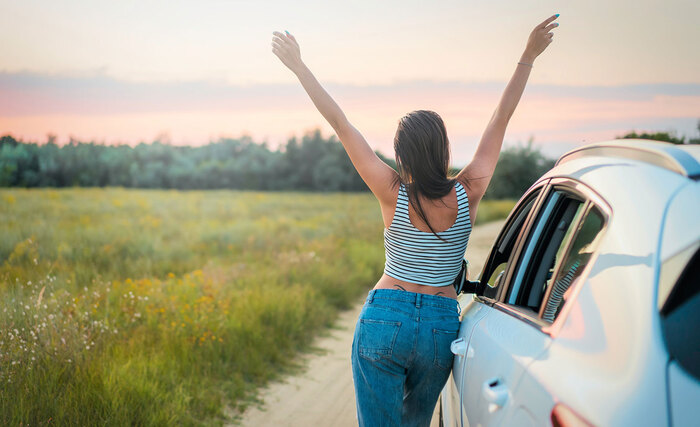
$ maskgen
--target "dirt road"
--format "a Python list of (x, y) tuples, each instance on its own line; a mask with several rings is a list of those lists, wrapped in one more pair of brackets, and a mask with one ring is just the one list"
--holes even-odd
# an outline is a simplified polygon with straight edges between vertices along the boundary
[[(304, 370), (299, 374), (269, 386), (261, 391), (264, 402), (263, 406), (251, 407), (242, 416), (241, 425), (246, 427), (311, 426), (332, 426), (343, 427), (357, 426), (354, 392), (351, 374), (350, 352), (355, 324), (365, 298), (364, 295), (352, 310), (342, 313), (330, 334), (317, 340), (313, 345), (321, 349), (322, 353), (305, 356)], [(474, 277), (478, 276), (490, 248), (502, 225), (500, 221), (475, 227), (470, 238), (466, 255), (472, 266), (471, 272)], [(435, 416), (432, 424), (438, 426)]]

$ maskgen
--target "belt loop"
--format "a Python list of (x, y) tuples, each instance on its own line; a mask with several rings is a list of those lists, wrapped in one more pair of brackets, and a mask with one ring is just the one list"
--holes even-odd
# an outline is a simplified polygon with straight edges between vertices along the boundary
[(372, 304), (374, 299), (375, 291), (376, 290), (372, 290), (369, 292), (368, 303), (371, 304)]
[(416, 295), (416, 300), (415, 305), (417, 309), (420, 309), (421, 307), (421, 300), (422, 294), (418, 293)]

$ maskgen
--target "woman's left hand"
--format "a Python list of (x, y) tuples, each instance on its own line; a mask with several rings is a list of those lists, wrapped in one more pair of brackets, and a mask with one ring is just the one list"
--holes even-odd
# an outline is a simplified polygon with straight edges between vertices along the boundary
[(555, 14), (544, 21), (534, 28), (529, 37), (525, 51), (522, 57), (523, 60), (531, 63), (534, 62), (535, 58), (541, 54), (553, 40), (553, 32), (550, 31), (559, 26), (559, 23), (552, 22), (558, 18), (559, 14)]
[(300, 48), (294, 36), (285, 31), (284, 34), (276, 31), (273, 32), (272, 47), (272, 51), (282, 62), (286, 66), (293, 72), (296, 74), (304, 65), (301, 59)]

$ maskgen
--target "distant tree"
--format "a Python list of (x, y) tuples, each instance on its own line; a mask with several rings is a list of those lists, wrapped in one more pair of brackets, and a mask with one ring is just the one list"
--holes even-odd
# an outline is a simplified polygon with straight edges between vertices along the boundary
[(0, 137), (0, 147), (1, 149), (4, 145), (15, 146), (18, 144), (18, 141), (14, 139), (11, 135), (7, 135)]
[(532, 137), (526, 145), (519, 145), (505, 148), (501, 151), (495, 171), (485, 196), (487, 198), (496, 199), (519, 198), (540, 176), (553, 167), (555, 160), (546, 157), (539, 148), (533, 146)]
[(698, 133), (697, 137), (689, 139), (688, 142), (690, 144), (700, 144), (700, 120), (699, 118), (696, 127)]
[(661, 132), (649, 133), (645, 132), (639, 133), (633, 131), (624, 135), (616, 137), (616, 139), (643, 139), (660, 141), (669, 142), (675, 144), (686, 144), (685, 137), (677, 137), (671, 132)]

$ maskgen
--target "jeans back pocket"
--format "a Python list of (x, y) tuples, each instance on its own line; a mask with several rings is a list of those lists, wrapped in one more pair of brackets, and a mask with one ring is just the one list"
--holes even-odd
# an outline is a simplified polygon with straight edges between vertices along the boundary
[(451, 351), (451, 344), (458, 336), (458, 330), (453, 330), (433, 329), (434, 347), (434, 364), (443, 369), (450, 369), (452, 366), (454, 356)]
[(390, 358), (392, 353), (399, 330), (402, 322), (368, 319), (360, 319), (358, 348), (360, 356), (366, 359), (376, 361), (385, 358)]

